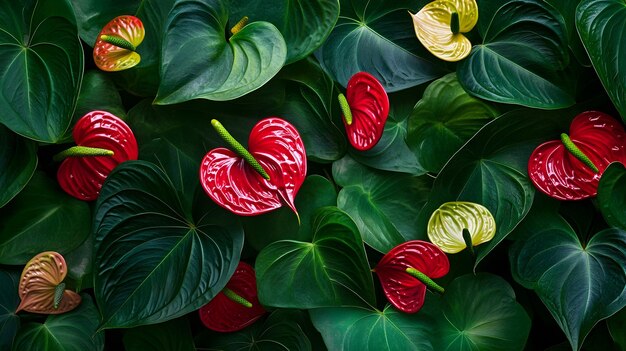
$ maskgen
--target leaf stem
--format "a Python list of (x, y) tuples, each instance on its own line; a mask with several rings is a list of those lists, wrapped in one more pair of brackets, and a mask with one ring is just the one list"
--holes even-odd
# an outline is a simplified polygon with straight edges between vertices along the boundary
[(248, 308), (252, 308), (253, 307), (252, 303), (247, 300), (243, 297), (236, 293), (230, 289), (225, 287), (222, 291), (230, 300)]
[(224, 141), (232, 148), (234, 152), (244, 159), (248, 164), (264, 178), (269, 181), (270, 177), (269, 174), (265, 171), (260, 163), (254, 158), (252, 154), (241, 145), (225, 128), (219, 121), (213, 119), (211, 123), (213, 127)]
[(405, 271), (410, 275), (416, 278), (426, 285), (428, 288), (432, 290), (441, 294), (443, 294), (445, 289), (436, 283), (430, 278), (423, 273), (416, 269), (412, 267), (408, 267)]
[(73, 146), (68, 149), (64, 150), (53, 156), (53, 160), (58, 162), (63, 160), (68, 157), (81, 157), (104, 156), (113, 156), (114, 152), (111, 150), (100, 148), (89, 147), (83, 146)]

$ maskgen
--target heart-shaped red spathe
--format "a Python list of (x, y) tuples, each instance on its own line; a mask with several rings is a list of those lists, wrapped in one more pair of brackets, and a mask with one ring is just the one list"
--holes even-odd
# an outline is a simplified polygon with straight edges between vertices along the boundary
[(379, 141), (383, 134), (384, 128), (389, 112), (389, 99), (381, 83), (373, 76), (366, 72), (358, 72), (351, 77), (346, 88), (346, 99), (349, 105), (352, 115), (352, 122), (349, 126), (344, 118), (343, 120), (350, 143), (355, 149), (363, 151), (373, 148)]
[(439, 278), (447, 274), (449, 270), (449, 261), (444, 252), (432, 243), (418, 240), (412, 240), (399, 245), (390, 250), (379, 262), (375, 269), (387, 298), (392, 305), (401, 311), (407, 313), (415, 313), (420, 310), (424, 302), (427, 287), (418, 279), (406, 272), (406, 268), (413, 268), (421, 272), (430, 278)]
[(21, 275), (18, 294), (21, 300), (21, 302), (16, 311), (24, 310), (28, 312), (47, 314), (62, 314), (75, 308), (81, 303), (81, 296), (70, 290), (64, 290), (63, 295), (59, 304), (56, 308), (54, 307), (55, 291), (57, 285), (61, 284), (67, 273), (67, 266), (63, 256), (56, 252), (48, 251), (39, 254), (32, 258), (26, 265)]
[(594, 111), (588, 111), (577, 115), (571, 123), (569, 136), (571, 140), (597, 167), (599, 172), (595, 172), (569, 152), (560, 140), (549, 141), (538, 146), (531, 154), (528, 165), (528, 173), (534, 185), (541, 191), (549, 196), (561, 200), (577, 200), (595, 196), (601, 175), (610, 163), (616, 161), (626, 164), (626, 134), (622, 125), (616, 120), (605, 113)]
[(233, 301), (222, 292), (218, 293), (211, 301), (199, 310), (201, 320), (206, 327), (212, 330), (220, 332), (232, 332), (242, 329), (251, 324), (263, 315), (266, 311), (258, 301), (255, 272), (251, 266), (244, 262), (240, 262), (235, 272), (226, 287), (245, 299), (251, 303), (252, 307), (250, 308)]
[(104, 111), (92, 111), (83, 116), (76, 124), (73, 130), (73, 138), (78, 146), (82, 146), (106, 149), (114, 152), (114, 156), (97, 156), (69, 157), (63, 160), (57, 172), (57, 178), (60, 185), (65, 192), (80, 200), (91, 201), (96, 199), (106, 178), (113, 169), (122, 162), (129, 160), (136, 160), (138, 156), (138, 146), (133, 133), (125, 122), (111, 113)]
[(280, 207), (285, 203), (297, 214), (294, 202), (295, 197), (305, 178), (307, 170), (307, 160), (304, 145), (297, 130), (291, 124), (284, 120), (276, 117), (272, 117), (261, 120), (253, 128), (249, 137), (248, 150), (261, 165), (271, 178), (267, 181), (251, 167), (244, 159), (228, 149), (222, 148), (213, 149), (206, 154), (202, 161), (200, 169), (200, 179), (205, 192), (218, 204), (236, 214), (246, 216), (258, 215)]

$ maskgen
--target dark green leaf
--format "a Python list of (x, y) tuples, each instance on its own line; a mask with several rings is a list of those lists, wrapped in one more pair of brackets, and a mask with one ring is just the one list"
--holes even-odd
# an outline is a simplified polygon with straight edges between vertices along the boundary
[(38, 163), (37, 152), (37, 145), (33, 142), (20, 137), (16, 135), (0, 124), (0, 168), (2, 171), (0, 174), (0, 208), (5, 205), (24, 188), (32, 176)]
[(420, 238), (421, 234), (417, 225), (417, 216), (428, 195), (431, 182), (429, 177), (416, 178), (408, 175), (374, 170), (359, 164), (347, 156), (333, 164), (333, 178), (343, 188), (339, 193), (337, 200), (338, 207), (347, 212), (353, 219), (357, 225), (365, 242), (374, 249), (384, 253), (399, 244), (409, 240)]
[(557, 72), (568, 64), (567, 33), (562, 16), (551, 6), (535, 0), (514, 0), (503, 5), (490, 17), (479, 16), (479, 27), (482, 27), (483, 43), (474, 46), (469, 57), (459, 64), (457, 73), (462, 86), (473, 95), (488, 100), (545, 109), (556, 109), (574, 105), (574, 100)]
[(84, 73), (83, 81), (74, 116), (74, 121), (78, 120), (82, 116), (94, 110), (103, 110), (111, 113), (123, 119), (126, 117), (126, 112), (123, 106), (121, 98), (116, 86), (106, 74), (99, 71), (91, 70)]
[(249, 24), (236, 34), (227, 39), (225, 32), (230, 17), (224, 0), (178, 0), (169, 15), (162, 50), (161, 81), (155, 102), (159, 104), (172, 104), (198, 98), (221, 101), (234, 99), (257, 89), (271, 79), (282, 67), (286, 58), (287, 49), (284, 39), (276, 27), (268, 22), (256, 21)]
[(236, 351), (245, 350), (268, 351), (302, 351), (311, 350), (311, 344), (308, 337), (304, 331), (303, 325), (308, 317), (305, 313), (295, 310), (283, 310), (279, 309), (274, 311), (263, 323), (258, 322), (240, 331), (232, 333), (214, 333), (206, 332), (198, 337), (195, 342), (198, 349), (205, 350)]
[(231, 16), (234, 21), (231, 20), (231, 25), (245, 16), (249, 16), (252, 21), (266, 21), (275, 25), (283, 35), (287, 46), (287, 63), (291, 63), (304, 58), (310, 54), (321, 45), (330, 33), (339, 16), (339, 0), (269, 0), (263, 1), (231, 0), (230, 5)]
[(622, 310), (611, 317), (607, 320), (608, 328), (611, 336), (614, 342), (619, 346), (622, 351), (626, 350), (626, 333), (624, 332), (626, 329), (626, 308), (623, 308)]
[(315, 54), (325, 70), (337, 81), (345, 87), (351, 76), (360, 71), (369, 72), (379, 80), (388, 92), (403, 90), (442, 76), (446, 72), (441, 62), (425, 50), (416, 38), (411, 19), (407, 11), (417, 4), (413, 1), (395, 1), (391, 2), (382, 0), (359, 1), (341, 0), (341, 12), (338, 22), (323, 46)]
[(13, 347), (14, 351), (28, 350), (31, 351), (67, 351), (92, 350), (96, 351), (104, 349), (104, 333), (96, 333), (99, 320), (99, 314), (89, 295), (83, 294), (81, 303), (76, 309), (66, 313), (58, 315), (49, 315), (44, 323), (28, 323), (21, 328), (15, 340)]
[(76, 199), (64, 193), (53, 180), (49, 179), (45, 174), (38, 172), (33, 177), (24, 190), (7, 206), (0, 211), (0, 215), (3, 219), (0, 223), (0, 263), (4, 264), (23, 265), (38, 253), (45, 251), (56, 251), (63, 254), (69, 252), (80, 245), (88, 237), (90, 230), (91, 216), (89, 206), (84, 202)]
[(522, 350), (529, 334), (531, 323), (530, 319), (522, 306), (516, 302), (514, 290), (506, 281), (499, 277), (491, 274), (482, 273), (475, 276), (471, 274), (459, 277), (446, 287), (446, 291), (441, 300), (441, 310), (434, 313), (437, 322), (432, 340), (436, 350), (508, 351)]
[(195, 347), (193, 341), (191, 331), (188, 320), (183, 317), (163, 323), (133, 328), (125, 332), (123, 340), (125, 349), (129, 351), (159, 350), (178, 351), (195, 351)]
[(87, 288), (93, 288), (93, 268), (94, 252), (93, 252), (95, 237), (91, 232), (84, 242), (80, 246), (64, 255), (68, 268), (68, 277), (74, 280), (75, 287), (77, 291)]
[(622, 117), (626, 122), (626, 72), (623, 65), (618, 63), (626, 57), (626, 46), (620, 45), (626, 38), (626, 4), (621, 0), (583, 0), (577, 8), (576, 17), (576, 25), (581, 39), (596, 71), (610, 98)]
[(33, 0), (23, 1), (1, 0), (0, 5), (0, 88), (0, 122), (15, 132), (24, 136), (38, 141), (54, 143), (59, 141), (64, 135), (70, 124), (80, 87), (83, 73), (83, 52), (76, 28), (73, 11), (67, 0)]
[(424, 93), (423, 97), (415, 106), (408, 122), (408, 130), (407, 143), (416, 156), (421, 166), (430, 172), (438, 173), (457, 150), (485, 124), (497, 116), (497, 112), (490, 106), (466, 93), (460, 85), (454, 72), (430, 84)]
[(421, 351), (435, 350), (431, 344), (431, 340), (433, 320), (424, 314), (408, 314), (402, 313), (389, 306), (382, 311), (354, 307), (346, 308), (329, 308), (315, 309), (310, 312), (313, 323), (322, 335), (329, 350), (346, 350), (373, 351), (388, 350)]
[(96, 239), (95, 294), (103, 319), (101, 328), (128, 327), (162, 322), (184, 315), (204, 305), (224, 287), (237, 266), (243, 242), (243, 234), (239, 226), (223, 210), (219, 209), (205, 195), (198, 195), (192, 212), (185, 211), (177, 189), (169, 175), (155, 165), (142, 161), (129, 161), (118, 166), (107, 178), (97, 203), (94, 224)]
[(524, 241), (519, 241), (514, 244), (509, 254), (512, 272), (515, 280), (527, 288), (535, 290), (567, 337), (574, 351), (579, 349), (587, 335), (597, 322), (610, 316), (626, 306), (626, 274), (624, 270), (626, 263), (626, 232), (613, 228), (604, 230), (596, 234), (586, 243), (581, 243), (577, 236), (568, 225), (561, 228), (538, 230), (533, 236)]
[(587, 54), (578, 34), (575, 23), (576, 19), (576, 10), (581, 0), (566, 1), (554, 0), (544, 0), (554, 7), (563, 17), (567, 32), (568, 45), (572, 53), (581, 65), (588, 67), (591, 65)]
[(373, 305), (375, 300), (372, 277), (358, 229), (348, 215), (335, 207), (325, 207), (317, 210), (312, 224), (313, 236), (312, 243), (288, 240), (275, 242), (265, 247), (258, 255), (255, 266), (256, 270), (259, 301), (264, 305), (276, 307), (295, 308), (312, 308), (348, 305), (352, 306)]
[(626, 230), (626, 168), (620, 163), (616, 162), (609, 165), (603, 173), (598, 186), (597, 200), (603, 216), (608, 224)]
[(420, 212), (417, 231), (425, 237), (428, 220), (434, 211), (442, 204), (449, 201), (467, 201), (482, 204), (493, 214), (497, 224), (495, 237), (489, 242), (476, 247), (477, 264), (507, 236), (527, 214), (531, 207), (535, 189), (527, 175), (527, 163), (531, 153), (540, 142), (557, 138), (560, 132), (565, 129), (564, 122), (569, 122), (569, 112), (554, 113), (545, 111), (527, 110), (518, 110), (506, 114), (488, 123), (455, 154), (437, 176), (428, 201)]
[(17, 332), (20, 326), (20, 319), (15, 313), (20, 301), (18, 294), (18, 289), (20, 275), (19, 272), (0, 271), (0, 285), (3, 289), (0, 289), (0, 349), (5, 350), (10, 350)]

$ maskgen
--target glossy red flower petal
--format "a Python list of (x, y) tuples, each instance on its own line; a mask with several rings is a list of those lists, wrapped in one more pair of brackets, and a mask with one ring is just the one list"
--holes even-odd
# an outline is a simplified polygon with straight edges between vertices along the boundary
[(389, 112), (389, 102), (388, 97), (381, 83), (373, 76), (366, 72), (360, 72), (353, 75), (349, 81), (346, 90), (346, 98), (351, 110), (353, 120), (349, 126), (343, 118), (349, 141), (354, 148), (363, 151), (370, 149), (378, 143), (383, 134), (384, 128)]
[(60, 165), (57, 174), (58, 181), (63, 190), (72, 196), (81, 200), (91, 201), (96, 199), (107, 176), (118, 164), (128, 160), (136, 160), (138, 156), (138, 146), (133, 133), (125, 122), (111, 113), (104, 111), (92, 111), (81, 118), (76, 124), (73, 131), (73, 137), (77, 145), (98, 148), (108, 149), (114, 152), (113, 156), (68, 157)]
[(549, 141), (538, 146), (531, 154), (528, 165), (528, 173), (534, 185), (541, 191), (549, 196), (561, 200), (577, 200), (595, 196), (601, 175), (610, 163), (616, 161), (626, 164), (626, 134), (622, 125), (612, 117), (604, 113), (595, 111), (588, 111), (580, 114), (574, 118), (570, 127), (570, 138), (579, 149), (592, 161), (600, 172), (596, 173), (573, 155), (566, 149), (560, 140)]
[(426, 290), (426, 286), (421, 281), (407, 273), (406, 269), (412, 267), (423, 273), (430, 278), (439, 278), (447, 274), (449, 270), (449, 261), (444, 252), (432, 243), (418, 240), (406, 242), (395, 247), (386, 254), (381, 259), (375, 269), (385, 294), (390, 303), (399, 310), (406, 313), (414, 313), (420, 310), (424, 302)]
[(103, 35), (108, 35), (121, 38), (131, 43), (136, 47), (143, 41), (145, 34), (145, 30), (143, 24), (139, 18), (129, 15), (124, 15), (115, 18), (105, 25), (99, 34), (94, 45), (93, 56), (96, 66), (102, 70), (107, 71), (118, 71), (130, 68), (136, 65), (140, 62), (140, 55), (133, 51), (125, 49), (104, 41), (99, 38)]
[(297, 193), (305, 179), (307, 168), (307, 161), (304, 145), (297, 130), (287, 121), (274, 117), (270, 117), (262, 120), (255, 125), (250, 133), (248, 145), (249, 151), (262, 166), (271, 178), (266, 180), (241, 158), (233, 152), (223, 148), (214, 149), (208, 152), (203, 159), (200, 169), (200, 175), (201, 183), (206, 193), (218, 204), (236, 214), (246, 216), (262, 214), (282, 206), (283, 201), (297, 214), (294, 202)]
[(229, 299), (223, 292), (218, 293), (211, 301), (199, 310), (200, 317), (203, 323), (208, 328), (220, 332), (232, 332), (242, 329), (251, 324), (263, 315), (266, 311), (258, 301), (255, 272), (251, 266), (244, 262), (240, 262), (235, 272), (226, 287), (247, 300), (252, 304), (251, 309)]

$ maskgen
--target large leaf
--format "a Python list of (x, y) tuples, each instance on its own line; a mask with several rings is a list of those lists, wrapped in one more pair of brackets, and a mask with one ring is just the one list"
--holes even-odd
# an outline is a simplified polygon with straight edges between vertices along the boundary
[[(101, 328), (128, 327), (162, 322), (184, 315), (204, 305), (224, 287), (237, 266), (243, 242), (243, 233), (224, 211), (218, 209), (206, 196), (198, 195), (192, 211), (184, 211), (188, 207), (178, 195), (179, 191), (168, 174), (153, 164), (142, 161), (130, 161), (120, 165), (110, 174), (102, 189), (96, 206), (93, 230), (96, 234), (95, 294), (102, 316)], [(189, 169), (180, 169), (180, 173), (193, 172)]]
[(420, 213), (416, 230), (425, 236), (428, 221), (433, 212), (443, 203), (451, 201), (467, 201), (483, 205), (493, 214), (496, 222), (496, 235), (490, 242), (476, 247), (477, 264), (507, 236), (527, 214), (531, 207), (535, 189), (527, 175), (527, 163), (532, 150), (541, 142), (558, 136), (569, 116), (567, 112), (556, 113), (518, 110), (506, 114), (488, 123), (455, 154), (437, 176), (428, 200)]
[(83, 71), (83, 52), (76, 28), (73, 11), (67, 0), (33, 0), (23, 1), (1, 0), (0, 5), (0, 67), (0, 111), (0, 121), (16, 133), (35, 140), (54, 143), (59, 141), (69, 127), (80, 88)]
[(618, 62), (626, 58), (626, 46), (617, 44), (626, 40), (626, 4), (621, 0), (583, 0), (577, 8), (576, 17), (576, 27), (593, 65), (609, 96), (625, 122), (626, 120), (626, 74), (625, 67)]
[(415, 10), (416, 2), (404, 0), (391, 2), (382, 0), (359, 1), (341, 0), (341, 12), (338, 22), (323, 46), (315, 54), (324, 68), (333, 78), (345, 87), (351, 76), (360, 71), (365, 71), (375, 76), (389, 92), (397, 91), (421, 84), (445, 74), (442, 63), (423, 48), (415, 36), (412, 24), (407, 13), (408, 9)]
[(622, 351), (626, 350), (626, 333), (623, 331), (626, 330), (626, 308), (623, 308), (622, 310), (614, 315), (607, 321), (608, 329), (613, 340), (619, 346)]
[(17, 265), (24, 264), (37, 254), (44, 251), (57, 251), (61, 253), (66, 253), (79, 246), (88, 236), (90, 232), (91, 216), (89, 206), (84, 202), (76, 199), (61, 191), (55, 182), (39, 171), (33, 177), (25, 189), (7, 206), (0, 211), (0, 215), (3, 219), (0, 223), (0, 263)]
[(471, 274), (459, 277), (446, 287), (446, 291), (441, 300), (441, 306), (437, 311), (431, 312), (437, 320), (432, 339), (436, 350), (510, 351), (523, 349), (530, 330), (531, 322), (529, 317), (522, 306), (516, 302), (514, 290), (506, 281), (499, 277), (491, 274), (482, 273), (475, 276)]
[(111, 74), (127, 90), (135, 94), (143, 96), (151, 96), (156, 94), (159, 84), (159, 74), (161, 51), (161, 44), (164, 34), (164, 26), (167, 16), (173, 5), (174, 0), (112, 0), (104, 2), (97, 0), (72, 0), (77, 19), (80, 36), (89, 46), (93, 46), (100, 31), (108, 22), (120, 15), (133, 15), (139, 18), (143, 23), (146, 33), (145, 39), (137, 48), (137, 52), (141, 57), (140, 63), (132, 69)]
[(104, 333), (96, 333), (99, 320), (98, 312), (89, 295), (82, 295), (82, 301), (79, 307), (69, 312), (62, 314), (48, 316), (44, 323), (36, 323), (36, 322), (25, 324), (20, 330), (15, 340), (13, 347), (13, 351), (25, 350), (40, 351), (69, 351), (92, 350), (96, 351), (104, 349)]
[(415, 154), (420, 165), (430, 172), (438, 173), (451, 156), (485, 124), (497, 116), (496, 111), (490, 106), (466, 93), (460, 85), (454, 72), (437, 80), (429, 85), (420, 101), (415, 105), (408, 122), (407, 144)]
[(626, 168), (620, 163), (616, 162), (609, 165), (603, 173), (598, 186), (597, 200), (603, 216), (608, 224), (626, 230)]
[(312, 350), (311, 344), (307, 335), (304, 331), (303, 323), (309, 318), (303, 311), (276, 309), (264, 322), (258, 322), (238, 332), (232, 333), (214, 333), (206, 332), (195, 339), (195, 343), (199, 350), (210, 350), (233, 351), (247, 350), (270, 351), (305, 351)]
[(276, 27), (268, 22), (259, 21), (250, 23), (237, 33), (227, 39), (225, 31), (229, 21), (229, 13), (224, 0), (177, 0), (169, 15), (162, 50), (161, 81), (155, 102), (159, 104), (172, 104), (198, 98), (221, 101), (234, 99), (259, 88), (272, 78), (282, 67), (285, 61), (287, 51), (285, 41)]
[(375, 300), (372, 277), (358, 229), (348, 215), (335, 207), (325, 207), (318, 210), (312, 223), (313, 235), (312, 242), (305, 242), (286, 240), (273, 243), (265, 247), (259, 254), (256, 261), (256, 269), (259, 301), (264, 305), (278, 307), (307, 309), (311, 308), (350, 305), (349, 306), (373, 305)]
[(123, 340), (125, 349), (129, 351), (158, 350), (179, 351), (195, 351), (195, 349), (188, 320), (184, 317), (158, 324), (133, 328), (125, 332)]
[(287, 46), (287, 63), (292, 63), (309, 55), (322, 44), (333, 28), (339, 16), (339, 0), (269, 0), (265, 1), (231, 0), (230, 5), (231, 16), (236, 20), (248, 15), (253, 21), (266, 21), (275, 25), (283, 35)]
[(345, 308), (329, 308), (315, 309), (310, 312), (313, 323), (322, 335), (329, 350), (350, 350), (371, 351), (388, 350), (421, 351), (435, 350), (431, 343), (432, 326), (433, 320), (422, 313), (412, 314), (401, 313), (388, 305), (383, 311), (355, 307)]
[(357, 225), (365, 242), (374, 249), (384, 253), (390, 250), (398, 244), (425, 236), (425, 230), (420, 231), (417, 225), (417, 216), (428, 195), (431, 181), (428, 177), (416, 178), (408, 175), (374, 170), (359, 164), (348, 156), (333, 164), (333, 178), (343, 188), (339, 193), (337, 200), (338, 207), (347, 212), (353, 219)]
[(606, 229), (597, 233), (586, 243), (582, 242), (567, 223), (563, 223), (558, 227), (540, 230), (526, 240), (516, 242), (510, 252), (511, 269), (515, 280), (527, 288), (535, 290), (567, 337), (573, 349), (579, 349), (587, 335), (597, 322), (614, 314), (626, 305), (626, 232), (614, 228)]
[[(469, 57), (459, 64), (457, 73), (460, 82), (467, 91), (480, 98), (493, 101), (546, 109), (554, 109), (566, 107), (574, 104), (574, 100), (563, 82), (559, 82), (558, 71), (564, 69), (569, 60), (566, 36), (566, 29), (561, 15), (549, 5), (536, 0), (514, 0), (503, 5), (490, 17), (480, 16), (479, 21), (483, 42), (474, 46)], [(479, 1), (479, 9), (486, 0)]]
[(37, 154), (37, 144), (16, 135), (0, 124), (0, 168), (2, 171), (0, 174), (0, 208), (5, 205), (24, 188), (32, 176), (38, 163)]
[(14, 340), (14, 338), (20, 326), (20, 319), (15, 312), (20, 302), (18, 294), (20, 276), (18, 272), (0, 271), (0, 286), (3, 286), (0, 290), (0, 349), (5, 350), (10, 350)]

